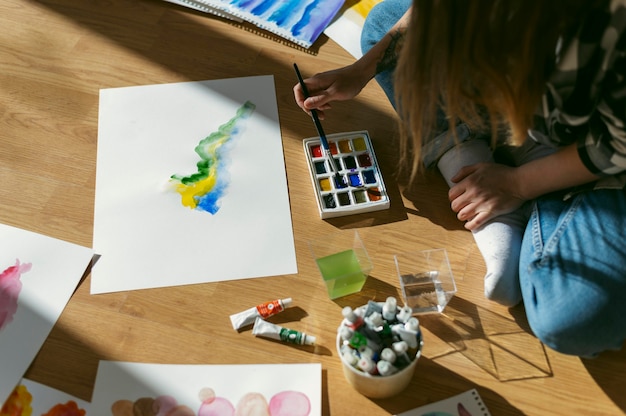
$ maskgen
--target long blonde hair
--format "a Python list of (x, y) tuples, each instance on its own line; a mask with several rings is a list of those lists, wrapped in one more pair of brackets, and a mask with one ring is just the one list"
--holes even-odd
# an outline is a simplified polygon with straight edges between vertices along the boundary
[(400, 144), (401, 164), (409, 168), (412, 179), (422, 169), (421, 150), (424, 142), (432, 138), (436, 132), (437, 108), (442, 109), (451, 125), (463, 120), (473, 130), (490, 133), (493, 141), (505, 130), (511, 144), (519, 144), (525, 139), (554, 63), (557, 40), (579, 15), (582, 1), (567, 0), (415, 0), (395, 74), (396, 103), (401, 120), (401, 137)]

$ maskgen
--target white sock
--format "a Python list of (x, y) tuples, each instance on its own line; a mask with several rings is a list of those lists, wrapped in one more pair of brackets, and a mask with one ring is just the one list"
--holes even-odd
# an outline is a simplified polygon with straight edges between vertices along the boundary
[[(490, 299), (506, 306), (513, 306), (521, 301), (521, 293), (519, 285), (519, 257), (521, 242), (527, 219), (525, 211), (521, 209), (512, 213), (500, 216), (495, 218), (477, 230), (471, 231), (486, 264), (487, 272), (484, 279), (485, 296)], [(451, 180), (462, 167), (482, 162), (493, 162), (492, 152), (486, 140), (473, 139), (459, 144), (444, 154), (440, 159), (437, 166), (449, 186), (455, 185)]]

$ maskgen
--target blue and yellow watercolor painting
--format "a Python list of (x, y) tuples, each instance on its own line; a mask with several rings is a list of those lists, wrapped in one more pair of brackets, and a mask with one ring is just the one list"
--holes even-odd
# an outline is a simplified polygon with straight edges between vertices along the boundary
[(216, 214), (220, 207), (220, 201), (229, 185), (228, 162), (229, 158), (227, 156), (232, 147), (233, 143), (240, 135), (243, 122), (253, 113), (256, 107), (252, 102), (246, 101), (237, 111), (235, 116), (201, 141), (195, 148), (195, 152), (200, 156), (200, 161), (196, 163), (197, 172), (186, 176), (173, 174), (169, 180), (174, 183), (175, 189), (181, 196), (182, 205), (194, 209)]
[(321, 34), (344, 4), (344, 0), (222, 0), (216, 3), (228, 3), (227, 11), (255, 24), (260, 28), (270, 31), (308, 48)]

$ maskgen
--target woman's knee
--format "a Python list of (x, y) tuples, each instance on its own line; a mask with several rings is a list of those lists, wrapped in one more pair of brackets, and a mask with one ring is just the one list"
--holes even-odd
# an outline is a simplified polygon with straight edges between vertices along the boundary
[[(604, 351), (620, 349), (626, 337), (626, 325), (621, 317), (624, 308), (621, 302), (616, 298), (617, 294), (589, 285), (582, 279), (570, 276), (564, 276), (565, 281), (560, 281), (558, 274), (553, 271), (542, 275), (543, 284), (529, 285), (525, 276), (521, 276), (525, 309), (530, 327), (539, 340), (552, 349), (565, 354), (587, 357), (592, 357)], [(550, 281), (553, 285), (545, 285), (546, 281)]]

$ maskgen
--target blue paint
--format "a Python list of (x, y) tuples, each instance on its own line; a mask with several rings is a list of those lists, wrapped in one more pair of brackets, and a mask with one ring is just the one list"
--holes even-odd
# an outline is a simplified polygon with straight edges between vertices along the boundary
[(263, 24), (271, 22), (297, 39), (309, 43), (316, 40), (340, 9), (345, 0), (230, 0), (229, 4), (233, 7), (258, 18), (254, 23)]
[(317, 39), (344, 3), (344, 0), (313, 0), (306, 8), (301, 20), (292, 27), (292, 34), (297, 37), (303, 37), (312, 40)]
[(196, 209), (202, 210), (210, 213), (211, 214), (216, 214), (219, 209), (218, 201), (222, 196), (223, 191), (227, 186), (219, 180), (212, 192), (207, 194), (202, 198), (196, 197), (197, 205)]
[(253, 15), (260, 16), (268, 11), (273, 5), (273, 1), (268, 0), (263, 2), (254, 8), (250, 11)]
[(239, 7), (244, 9), (248, 8), (258, 2), (258, 0), (246, 0), (238, 1), (234, 0), (236, 1), (231, 1), (231, 4)]
[(370, 184), (376, 183), (376, 181), (375, 172), (372, 170), (365, 170), (367, 171), (363, 171), (363, 175), (365, 182), (365, 183)]
[(357, 187), (362, 185), (362, 183), (359, 175), (355, 173), (356, 174), (350, 174), (349, 177), (350, 185), (354, 187)]
[(343, 176), (335, 176), (334, 179), (335, 184), (337, 189), (341, 189), (347, 187), (347, 184)]
[(293, 12), (301, 2), (300, 0), (293, 0), (289, 1), (285, 1), (278, 9), (274, 11), (268, 19), (269, 21), (273, 21), (279, 26), (284, 26), (287, 21), (291, 16)]
[(309, 25), (311, 18), (311, 13), (315, 8), (319, 2), (319, 0), (315, 0), (307, 6), (304, 12), (302, 17), (293, 27), (291, 31), (296, 37)]

